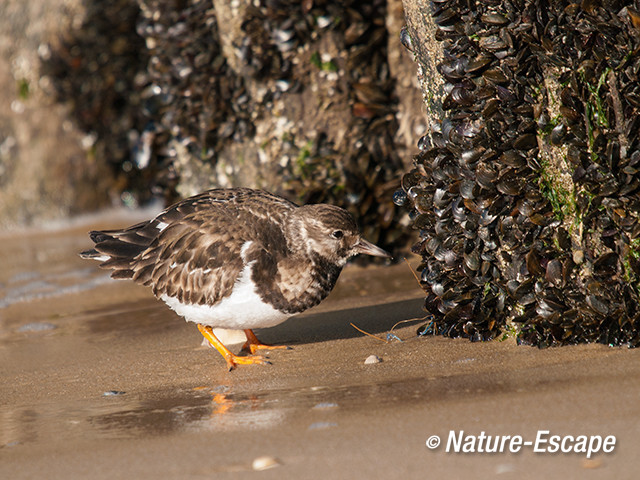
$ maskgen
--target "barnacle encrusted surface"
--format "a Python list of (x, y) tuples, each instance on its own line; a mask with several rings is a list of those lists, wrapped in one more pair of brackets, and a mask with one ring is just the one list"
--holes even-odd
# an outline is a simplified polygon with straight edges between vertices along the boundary
[(388, 245), (404, 233), (395, 224), (400, 215), (389, 199), (393, 181), (403, 166), (393, 138), (398, 125), (395, 115), (394, 83), (387, 60), (386, 2), (304, 2), (283, 1), (229, 3), (194, 0), (167, 8), (165, 2), (144, 0), (137, 32), (145, 39), (150, 55), (149, 72), (151, 84), (146, 97), (155, 110), (149, 112), (155, 146), (168, 145), (168, 150), (154, 149), (160, 161), (171, 165), (180, 196), (190, 195), (213, 184), (224, 186), (240, 185), (261, 187), (287, 194), (298, 202), (327, 202), (344, 206), (357, 216), (370, 239)]
[[(46, 63), (60, 100), (69, 103), (82, 128), (94, 132), (96, 161), (110, 161), (119, 182), (115, 189), (128, 190), (128, 201), (146, 200), (151, 183), (154, 193), (175, 200), (215, 186), (253, 186), (279, 192), (300, 203), (327, 202), (345, 207), (357, 217), (368, 239), (389, 246), (408, 236), (399, 219), (407, 214), (395, 207), (390, 198), (407, 159), (416, 148), (397, 144), (400, 123), (406, 139), (416, 133), (411, 117), (423, 121), (417, 104), (415, 112), (402, 111), (395, 85), (415, 82), (415, 74), (406, 75), (401, 55), (389, 55), (389, 32), (399, 1), (346, 2), (273, 0), (265, 1), (241, 0), (232, 1), (190, 0), (175, 3), (155, 0), (100, 2), (87, 1), (86, 15), (78, 30), (71, 31)], [(390, 36), (397, 45), (397, 31)]]
[[(431, 327), (438, 333), (486, 341), (512, 331), (520, 342), (541, 347), (586, 342), (636, 346), (640, 343), (640, 225), (638, 221), (640, 206), (640, 18), (637, 2), (463, 1), (432, 1), (430, 12), (445, 54), (437, 69), (445, 80), (444, 117), (420, 143), (423, 151), (415, 157), (415, 168), (403, 176), (401, 185), (420, 239), (412, 251), (422, 256), (421, 281), (427, 295), (424, 306), (435, 317)], [(408, 17), (408, 35), (417, 32), (411, 25), (421, 19)], [(398, 192), (396, 202), (403, 203), (404, 195)]]

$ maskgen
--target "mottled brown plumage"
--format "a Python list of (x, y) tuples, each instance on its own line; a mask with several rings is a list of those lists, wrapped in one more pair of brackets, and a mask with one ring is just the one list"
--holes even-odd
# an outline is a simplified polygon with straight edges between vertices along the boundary
[(343, 209), (328, 205), (308, 205), (300, 207), (281, 197), (262, 191), (243, 188), (210, 190), (173, 205), (153, 219), (121, 230), (94, 231), (89, 234), (95, 243), (94, 249), (80, 254), (85, 258), (102, 260), (101, 267), (113, 270), (112, 277), (132, 280), (151, 287), (154, 294), (187, 319), (209, 327), (238, 328), (250, 329), (277, 324), (290, 315), (301, 312), (317, 304), (329, 294), (348, 258), (358, 253), (385, 256), (385, 252), (362, 239), (351, 215)]

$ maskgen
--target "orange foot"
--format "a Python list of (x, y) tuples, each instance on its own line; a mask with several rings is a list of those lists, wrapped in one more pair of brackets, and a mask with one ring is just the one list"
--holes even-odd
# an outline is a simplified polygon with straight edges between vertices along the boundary
[(243, 345), (242, 350), (249, 351), (253, 354), (258, 350), (265, 349), (269, 350), (274, 349), (291, 349), (291, 347), (280, 345), (276, 346), (262, 343), (255, 335), (251, 329), (246, 329), (244, 330), (247, 340)]
[(225, 359), (227, 363), (229, 371), (233, 370), (237, 365), (262, 364), (269, 364), (271, 363), (259, 355), (242, 357), (234, 355), (231, 351), (220, 342), (214, 334), (211, 327), (200, 324), (197, 324), (198, 328), (200, 332), (209, 342)]

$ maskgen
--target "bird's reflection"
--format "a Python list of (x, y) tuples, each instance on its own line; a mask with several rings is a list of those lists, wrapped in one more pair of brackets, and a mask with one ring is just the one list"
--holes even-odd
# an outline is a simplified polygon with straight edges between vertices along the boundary
[(243, 396), (221, 391), (221, 387), (197, 387), (189, 390), (178, 390), (172, 395), (152, 394), (135, 405), (123, 404), (120, 410), (91, 418), (91, 423), (98, 426), (102, 429), (117, 434), (133, 435), (156, 434), (165, 434), (182, 431), (203, 430), (216, 430), (223, 431), (248, 430), (270, 428), (282, 422), (286, 411), (281, 408), (276, 408), (268, 402), (254, 395)]

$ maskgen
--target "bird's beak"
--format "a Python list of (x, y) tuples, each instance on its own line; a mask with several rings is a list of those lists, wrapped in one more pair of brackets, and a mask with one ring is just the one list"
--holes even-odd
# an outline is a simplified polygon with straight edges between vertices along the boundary
[(361, 238), (354, 246), (354, 251), (359, 254), (365, 254), (373, 256), (384, 257), (391, 258), (391, 255), (387, 252), (379, 247), (371, 243), (366, 240)]

